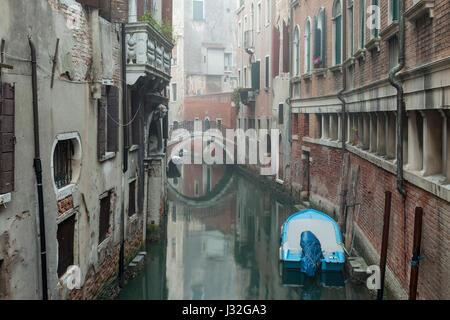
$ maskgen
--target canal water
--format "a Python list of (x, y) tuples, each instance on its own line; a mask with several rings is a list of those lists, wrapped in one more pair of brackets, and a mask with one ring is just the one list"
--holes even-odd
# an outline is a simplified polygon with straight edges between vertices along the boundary
[(211, 167), (200, 165), (185, 165), (182, 169), (182, 177), (177, 179), (169, 179), (168, 213), (164, 226), (163, 239), (159, 243), (147, 243), (148, 253), (144, 270), (138, 277), (127, 284), (118, 297), (123, 300), (214, 300), (254, 300), (276, 299), (300, 300), (372, 299), (364, 285), (354, 283), (341, 274), (319, 274), (314, 278), (305, 278), (300, 272), (283, 270), (279, 262), (280, 231), (282, 225), (289, 216), (298, 211), (290, 199), (282, 196), (275, 191), (229, 167)]

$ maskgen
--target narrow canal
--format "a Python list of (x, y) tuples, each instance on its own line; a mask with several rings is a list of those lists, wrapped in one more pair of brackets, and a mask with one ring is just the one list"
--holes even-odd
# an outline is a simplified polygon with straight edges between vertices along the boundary
[(318, 274), (314, 279), (305, 279), (300, 272), (293, 271), (283, 271), (279, 264), (280, 227), (290, 215), (298, 211), (290, 199), (282, 197), (273, 190), (266, 187), (234, 170), (223, 167), (210, 167), (199, 165), (185, 165), (182, 169), (182, 178), (169, 180), (168, 212), (162, 241), (158, 243), (147, 243), (148, 254), (144, 271), (123, 289), (118, 299), (149, 300), (183, 299), (206, 300), (216, 299), (220, 300), (279, 299), (297, 300), (360, 299), (371, 299), (367, 290), (362, 284), (356, 284), (339, 274)]

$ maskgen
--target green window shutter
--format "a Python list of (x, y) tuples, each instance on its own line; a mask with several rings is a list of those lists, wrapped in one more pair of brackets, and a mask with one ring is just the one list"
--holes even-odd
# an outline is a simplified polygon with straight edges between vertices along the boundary
[(320, 55), (320, 41), (321, 43), (320, 37), (320, 33), (318, 29), (318, 24), (317, 19), (318, 18), (314, 17), (314, 26), (313, 30), (314, 46), (313, 50), (314, 50), (313, 58), (314, 62)]
[[(379, 37), (379, 30), (377, 27), (374, 31), (374, 35), (376, 39), (377, 38)], [(373, 5), (375, 6), (379, 6), (379, 1), (377, 0), (373, 0)], [(381, 17), (378, 18), (381, 19)]]
[(269, 88), (270, 83), (269, 79), (270, 75), (269, 60), (269, 57), (266, 57), (266, 68), (265, 83), (265, 87), (268, 88)]
[(391, 0), (392, 2), (392, 20), (394, 21), (398, 21), (399, 7), (399, 0)]
[(342, 22), (341, 17), (340, 15), (335, 21), (336, 25), (335, 31), (336, 31), (335, 37), (336, 37), (335, 41), (336, 47), (335, 46), (336, 54), (336, 62), (335, 60), (336, 65), (341, 64), (341, 54), (342, 50), (341, 37), (341, 33), (342, 31), (341, 26)]
[(203, 20), (203, 1), (196, 1), (194, 0), (193, 3), (193, 19), (196, 20)]
[(259, 90), (260, 90), (260, 61), (258, 61), (253, 63), (252, 64), (252, 89), (256, 91)]
[(325, 9), (323, 9), (320, 14), (322, 17), (322, 22), (321, 41), (321, 49), (320, 51), (322, 59), (322, 68), (325, 68), (326, 66), (326, 25), (327, 23)]
[(364, 48), (365, 42), (365, 0), (360, 0), (360, 32), (361, 36), (360, 41), (360, 47), (363, 48)]

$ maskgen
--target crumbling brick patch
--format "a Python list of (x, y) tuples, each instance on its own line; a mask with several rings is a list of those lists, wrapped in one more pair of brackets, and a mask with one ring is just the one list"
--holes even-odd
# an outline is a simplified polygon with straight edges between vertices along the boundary
[(73, 199), (72, 195), (62, 200), (58, 201), (57, 205), (58, 207), (58, 217), (62, 215), (66, 212), (74, 208)]

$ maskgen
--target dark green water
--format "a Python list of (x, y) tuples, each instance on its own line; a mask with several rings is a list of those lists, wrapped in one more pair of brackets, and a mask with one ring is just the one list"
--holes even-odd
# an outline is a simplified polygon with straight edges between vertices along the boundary
[(147, 248), (148, 253), (144, 272), (123, 289), (118, 299), (149, 300), (181, 299), (196, 300), (224, 299), (228, 300), (267, 299), (315, 299), (371, 299), (365, 286), (352, 283), (339, 274), (318, 274), (314, 279), (305, 279), (301, 273), (282, 270), (279, 263), (280, 227), (290, 215), (298, 211), (290, 200), (281, 196), (272, 190), (261, 186), (258, 182), (234, 172), (227, 172), (222, 168), (207, 168), (193, 165), (184, 167), (182, 179), (169, 180), (172, 186), (169, 191), (168, 210), (163, 239), (160, 243), (148, 243)]

